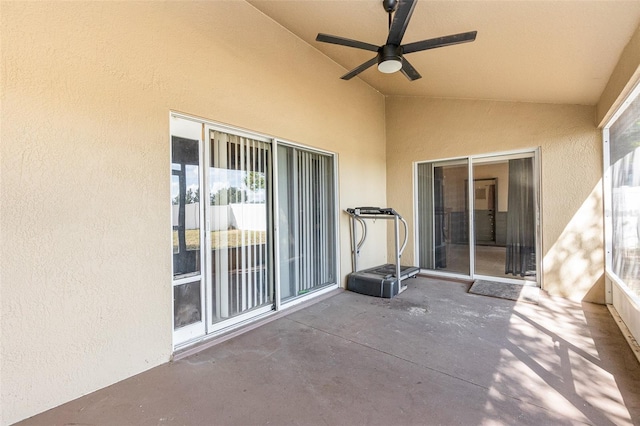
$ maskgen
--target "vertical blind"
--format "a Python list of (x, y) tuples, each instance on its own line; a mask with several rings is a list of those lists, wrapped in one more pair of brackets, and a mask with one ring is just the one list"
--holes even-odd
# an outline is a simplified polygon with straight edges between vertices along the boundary
[(335, 246), (335, 215), (333, 157), (328, 155), (288, 146), (280, 145), (279, 150), (279, 176), (280, 266), (281, 290), (283, 299), (294, 297), (326, 285), (336, 283)]
[(210, 194), (212, 233), (212, 265), (213, 281), (215, 290), (212, 294), (215, 317), (218, 321), (273, 302), (273, 294), (269, 272), (270, 266), (268, 244), (270, 186), (268, 177), (271, 172), (270, 144), (249, 138), (213, 131), (211, 154), (210, 182), (209, 187)]

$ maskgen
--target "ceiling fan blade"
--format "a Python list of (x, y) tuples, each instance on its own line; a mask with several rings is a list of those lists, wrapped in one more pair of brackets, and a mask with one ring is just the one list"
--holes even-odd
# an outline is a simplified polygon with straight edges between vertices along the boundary
[(405, 54), (431, 49), (469, 42), (475, 41), (477, 31), (469, 32), (445, 36), (411, 43), (402, 46), (403, 52)]
[(359, 41), (346, 38), (320, 33), (316, 36), (316, 41), (340, 45), (350, 47), (371, 51), (378, 52), (379, 46)]
[(370, 67), (377, 63), (377, 56), (350, 71), (341, 77), (341, 79), (348, 80), (352, 78)]
[(401, 72), (411, 81), (413, 81), (421, 78), (422, 77), (415, 68), (411, 65), (407, 59), (403, 57)]
[(393, 19), (389, 31), (388, 39), (386, 44), (400, 45), (406, 30), (415, 6), (415, 0), (399, 0), (398, 6), (393, 16)]

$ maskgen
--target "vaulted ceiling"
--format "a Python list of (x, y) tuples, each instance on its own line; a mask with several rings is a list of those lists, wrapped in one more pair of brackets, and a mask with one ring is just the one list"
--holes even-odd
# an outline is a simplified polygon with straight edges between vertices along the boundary
[[(442, 1), (418, 0), (403, 41), (406, 43), (474, 30), (479, 31), (475, 42), (409, 54), (407, 58), (422, 75), (421, 79), (411, 82), (400, 73), (382, 74), (374, 66), (357, 76), (384, 95), (392, 95), (482, 99), (571, 104), (596, 104), (621, 53), (640, 23), (640, 1), (608, 0), (595, 1), (585, 0), (528, 1), (524, 0), (452, 0)], [(388, 31), (387, 15), (380, 0), (248, 0), (252, 5), (337, 63), (335, 79), (375, 56), (375, 52), (316, 42), (315, 37), (320, 32), (363, 41), (377, 45), (385, 44)], [(354, 84), (352, 79), (342, 84)]]

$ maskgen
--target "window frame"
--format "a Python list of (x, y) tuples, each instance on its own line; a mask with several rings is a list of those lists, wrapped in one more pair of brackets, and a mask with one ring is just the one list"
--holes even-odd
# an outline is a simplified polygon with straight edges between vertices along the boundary
[[(614, 285), (635, 305), (636, 309), (640, 310), (640, 295), (635, 294), (622, 279), (613, 271), (613, 211), (612, 176), (610, 160), (611, 138), (610, 129), (634, 101), (640, 102), (640, 82), (639, 80), (623, 101), (617, 108), (615, 112), (602, 128), (603, 150), (603, 193), (604, 215), (605, 255), (605, 300), (606, 304), (610, 305), (614, 304)], [(635, 337), (640, 338), (637, 334)]]

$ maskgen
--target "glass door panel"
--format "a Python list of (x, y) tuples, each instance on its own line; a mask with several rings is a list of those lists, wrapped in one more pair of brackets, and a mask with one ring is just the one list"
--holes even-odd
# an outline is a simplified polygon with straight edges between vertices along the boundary
[(422, 163), (417, 165), (417, 189), (418, 213), (417, 217), (418, 239), (418, 259), (420, 268), (451, 273), (466, 276), (470, 275), (469, 234), (468, 211), (466, 205), (466, 196), (468, 181), (468, 160), (461, 160), (453, 162), (444, 162)]
[(524, 156), (494, 157), (474, 161), (473, 168), (474, 255), (474, 274), (499, 278), (536, 281), (537, 276), (536, 269), (536, 225), (537, 209), (534, 167), (534, 156), (524, 154)]
[(209, 253), (210, 303), (211, 325), (252, 312), (262, 307), (270, 308), (273, 304), (274, 294), (271, 276), (271, 257), (270, 241), (271, 205), (271, 150), (270, 143), (209, 129), (209, 133), (207, 219), (208, 223)]
[(278, 196), (280, 297), (282, 301), (287, 301), (332, 284), (336, 283), (335, 213), (333, 156), (284, 145), (278, 145)]

